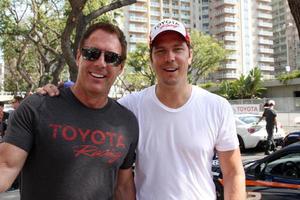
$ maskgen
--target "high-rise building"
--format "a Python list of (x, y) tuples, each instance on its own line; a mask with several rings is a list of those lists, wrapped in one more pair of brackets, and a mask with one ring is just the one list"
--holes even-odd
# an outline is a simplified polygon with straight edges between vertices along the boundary
[(274, 77), (273, 73), (274, 69), (273, 45), (272, 36), (273, 38), (272, 25), (272, 13), (271, 0), (211, 0), (210, 12), (211, 14), (210, 18), (211, 20), (210, 32), (218, 39), (224, 42), (225, 49), (232, 51), (226, 62), (222, 64), (221, 68), (212, 78), (220, 80), (229, 79), (236, 79), (242, 74), (248, 74), (250, 70), (256, 67), (260, 68), (265, 79), (269, 79)]
[(134, 50), (138, 42), (147, 42), (150, 28), (152, 26), (163, 18), (172, 18), (183, 22), (189, 28), (194, 28), (211, 35), (224, 42), (225, 48), (231, 51), (227, 61), (222, 64), (219, 71), (211, 75), (211, 80), (227, 80), (239, 78), (241, 74), (248, 74), (250, 70), (256, 67), (260, 68), (265, 79), (269, 79), (274, 77), (274, 60), (272, 20), (272, 11), (271, 0), (199, 0), (195, 1), (189, 0), (138, 0), (135, 4), (124, 8), (125, 24), (127, 25), (124, 29), (129, 45), (129, 51)]
[[(166, 18), (170, 18), (175, 19), (181, 21), (189, 28), (193, 27), (198, 29), (203, 28), (199, 22), (200, 15), (199, 14), (199, 9), (198, 2), (193, 10), (193, 2), (189, 0), (137, 0), (137, 3), (131, 5), (124, 8), (124, 22), (127, 26), (123, 28), (127, 38), (129, 52), (135, 49), (137, 43), (143, 43), (148, 42), (148, 38), (150, 29), (153, 25), (157, 23), (162, 19)], [(208, 6), (207, 8), (206, 23), (208, 20)], [(208, 0), (205, 1), (208, 3)]]
[(273, 22), (274, 42), (274, 48), (275, 64), (276, 68), (275, 69), (276, 73), (288, 72), (295, 69), (300, 69), (300, 46), (298, 33), (296, 25), (292, 15), (289, 8), (287, 0), (272, 0), (272, 7)]

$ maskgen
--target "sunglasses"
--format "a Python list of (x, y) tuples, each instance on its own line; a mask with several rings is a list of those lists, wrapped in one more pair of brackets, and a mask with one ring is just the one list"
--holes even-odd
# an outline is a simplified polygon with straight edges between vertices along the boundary
[(104, 54), (104, 60), (106, 63), (107, 64), (115, 66), (117, 66), (122, 63), (122, 58), (119, 54), (112, 52), (108, 51), (104, 51), (97, 48), (82, 48), (81, 51), (84, 59), (90, 61), (96, 61), (100, 57), (103, 52)]

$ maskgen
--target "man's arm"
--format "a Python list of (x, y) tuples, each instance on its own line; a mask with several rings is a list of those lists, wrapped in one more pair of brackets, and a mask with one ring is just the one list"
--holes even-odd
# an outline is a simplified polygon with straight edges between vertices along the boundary
[(136, 198), (136, 194), (134, 182), (133, 177), (133, 172), (131, 168), (127, 169), (120, 169), (118, 173), (118, 176), (116, 190), (115, 192), (116, 200), (135, 200)]
[(11, 144), (3, 142), (4, 143), (0, 143), (0, 192), (3, 192), (7, 190), (11, 186), (13, 182), (16, 178), (21, 170), (24, 164), (28, 154), (27, 152), (20, 148)]
[(223, 176), (224, 186), (224, 194), (225, 200), (245, 200), (246, 198), (245, 181), (245, 175), (241, 159), (240, 150), (238, 149), (234, 149), (236, 150), (228, 151), (218, 151), (218, 155), (220, 163)]

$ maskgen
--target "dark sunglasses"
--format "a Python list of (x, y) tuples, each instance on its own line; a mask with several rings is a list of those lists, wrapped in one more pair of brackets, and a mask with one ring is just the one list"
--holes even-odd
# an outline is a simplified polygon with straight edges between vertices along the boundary
[(98, 60), (102, 53), (104, 53), (104, 60), (106, 63), (107, 64), (115, 66), (117, 66), (122, 63), (122, 58), (119, 54), (112, 52), (108, 51), (104, 51), (97, 48), (82, 48), (81, 50), (83, 57), (86, 60), (93, 61)]

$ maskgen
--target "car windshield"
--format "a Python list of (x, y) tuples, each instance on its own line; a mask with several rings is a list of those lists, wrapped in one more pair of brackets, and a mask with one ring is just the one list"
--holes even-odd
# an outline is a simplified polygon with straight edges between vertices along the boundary
[(245, 123), (248, 124), (250, 124), (255, 123), (259, 120), (260, 116), (240, 116), (239, 119), (240, 120)]

